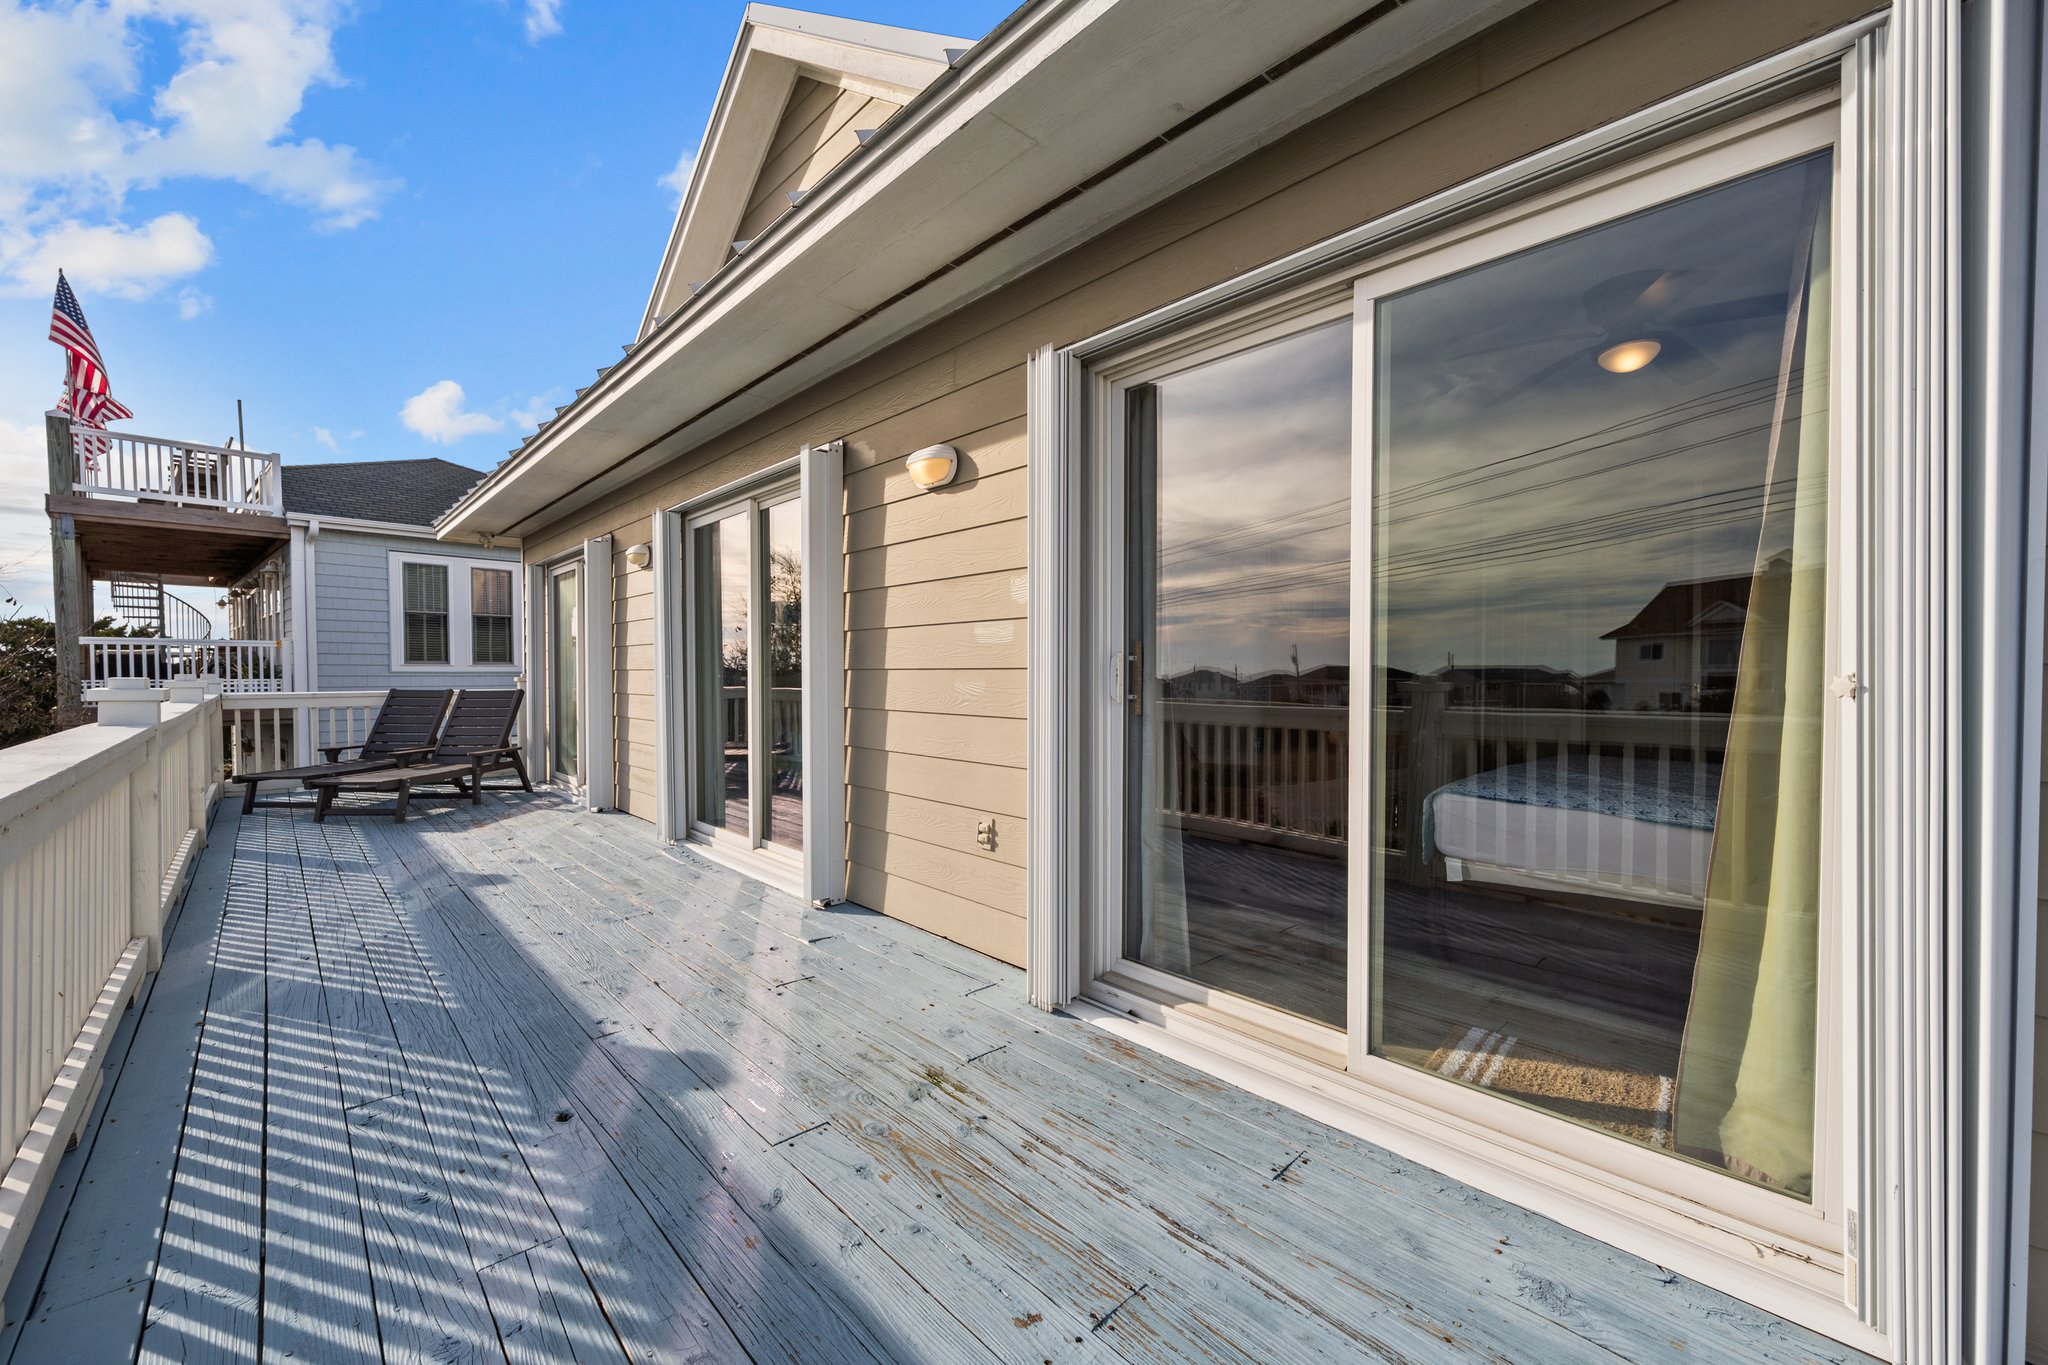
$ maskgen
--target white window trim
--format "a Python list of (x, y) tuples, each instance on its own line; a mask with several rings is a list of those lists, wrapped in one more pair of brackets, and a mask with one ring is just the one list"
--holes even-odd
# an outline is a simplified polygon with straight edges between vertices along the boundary
[[(1878, 275), (1871, 252), (1902, 218), (1942, 201), (1939, 183), (1887, 184), (1868, 167), (1894, 132), (1883, 116), (1899, 76), (1879, 14), (1069, 348), (1043, 348), (1030, 364), (1031, 802), (1034, 830), (1027, 886), (1030, 998), (1046, 1009), (1068, 1004), (1084, 1017), (1866, 1351), (1943, 1358), (1962, 1299), (1960, 1258), (1949, 1249), (1961, 1153), (1929, 1118), (1951, 1094), (1940, 956), (1939, 865), (1897, 851), (1947, 845), (1936, 760), (1944, 728), (1915, 722), (1942, 693), (1938, 666), (1911, 668), (1903, 640), (1888, 655), (1866, 639), (1873, 607), (1911, 591), (1945, 602), (1946, 527), (1936, 514), (1951, 461), (1934, 428), (1901, 433), (1862, 411), (1908, 409), (1941, 383), (1871, 385), (1873, 369), (1899, 375), (1900, 339), (1874, 336), (1857, 298), (1945, 300), (1940, 272)], [(1835, 445), (1858, 456), (1836, 460), (1841, 581), (1863, 592), (1836, 614), (1835, 660), (1886, 671), (1894, 686), (1832, 713), (1836, 809), (1864, 809), (1833, 831), (1834, 897), (1860, 911), (1831, 956), (1852, 966), (1820, 1023), (1843, 1041), (1819, 1083), (1846, 1097), (1841, 1116), (1818, 1112), (1816, 1140), (1832, 1152), (1836, 1248), (1808, 1261), (1787, 1224), (1815, 1219), (1794, 1201), (1772, 1197), (1752, 1208), (1739, 1181), (1702, 1170), (1716, 1215), (1702, 1221), (1662, 1153), (1609, 1151), (1589, 1163), (1557, 1143), (1512, 1136), (1448, 1085), (1415, 1097), (1302, 1059), (1307, 1030), (1257, 1031), (1200, 1004), (1164, 1003), (1141, 981), (1103, 982), (1105, 891), (1088, 860), (1089, 840), (1116, 796), (1103, 761), (1076, 773), (1073, 755), (1118, 752), (1103, 728), (1107, 685), (1092, 661), (1114, 656), (1102, 619), (1116, 604), (1069, 559), (1068, 546), (1087, 545), (1079, 564), (1110, 564), (1118, 551), (1089, 449), (1106, 417), (1102, 375), (1090, 366), (1150, 346), (1157, 353), (1233, 310), (1254, 325), (1308, 305), (1318, 291), (1550, 209), (1675, 162), (1708, 168), (1713, 150), (1819, 107), (1839, 108), (1829, 139), (1837, 147)], [(1893, 774), (1882, 802), (1867, 798), (1882, 779), (1862, 755), (1879, 736), (1918, 742), (1919, 791)], [(1897, 469), (1902, 447), (1922, 463), (1888, 490), (1862, 489), (1861, 471)], [(1915, 70), (1938, 62), (1942, 36), (1919, 34)], [(1631, 1156), (1659, 1163), (1654, 1188), (1636, 1188)], [(1940, 381), (1945, 355), (1931, 347), (1915, 359)], [(1894, 848), (1889, 867), (1865, 867), (1862, 849)], [(1709, 184), (1768, 163), (1755, 160), (1706, 177)], [(1576, 1126), (1541, 1114), (1524, 1132)], [(1890, 1105), (1862, 1078), (1884, 1074)], [(1890, 523), (1872, 524), (1871, 510), (1898, 509)], [(1629, 1144), (1578, 1129), (1611, 1149)], [(1898, 1113), (1902, 1093), (1919, 1115)]]
[[(388, 551), (388, 586), (390, 657), (392, 671), (411, 673), (461, 671), (516, 672), (521, 668), (522, 614), (518, 560), (440, 556), (404, 550)], [(403, 565), (422, 564), (447, 568), (449, 594), (449, 659), (445, 662), (409, 662), (405, 659)], [(512, 610), (511, 634), (513, 658), (503, 663), (477, 663), (473, 662), (472, 590), (469, 570), (476, 568), (503, 571), (513, 576), (510, 593)]]
[[(845, 898), (844, 679), (845, 675), (843, 441), (804, 446), (797, 455), (655, 515), (651, 541), (655, 551), (657, 828), (662, 838), (816, 904), (835, 904)], [(805, 781), (802, 852), (740, 839), (695, 821), (697, 775), (692, 749), (697, 723), (694, 603), (687, 565), (690, 527), (724, 513), (755, 497), (793, 490), (798, 504), (803, 546), (803, 754)]]

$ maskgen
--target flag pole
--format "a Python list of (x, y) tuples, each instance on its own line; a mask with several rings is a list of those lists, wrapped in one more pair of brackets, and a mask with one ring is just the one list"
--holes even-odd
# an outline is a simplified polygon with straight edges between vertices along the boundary
[(239, 449), (246, 451), (247, 447), (243, 419), (243, 402), (239, 397), (236, 401), (237, 411), (237, 443)]

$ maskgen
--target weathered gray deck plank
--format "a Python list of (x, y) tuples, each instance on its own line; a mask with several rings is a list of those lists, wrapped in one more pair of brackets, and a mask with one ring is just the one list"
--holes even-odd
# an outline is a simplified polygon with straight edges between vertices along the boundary
[(262, 1358), (267, 1361), (316, 1359), (341, 1365), (373, 1365), (381, 1359), (380, 1326), (386, 1315), (373, 1284), (365, 1215), (372, 1206), (351, 1151), (343, 1068), (329, 1022), (335, 1004), (324, 986), (314, 926), (315, 906), (328, 904), (333, 869), (317, 847), (302, 846), (289, 820), (264, 818), (242, 821), (237, 849), (252, 844), (261, 849), (266, 869), (264, 967), (267, 982), (263, 1170)]
[[(1067, 1150), (1006, 1122), (1003, 1106), (974, 1094), (941, 1064), (952, 1059), (926, 1037), (897, 1030), (885, 1014), (917, 1015), (920, 999), (869, 993), (899, 1008), (869, 1015), (861, 1002), (841, 998), (827, 1010), (807, 1000), (818, 979), (781, 992), (728, 957), (738, 976), (722, 982), (706, 967), (709, 940), (662, 943), (669, 916), (645, 915), (597, 923), (598, 933), (650, 933), (649, 946), (666, 949), (678, 976), (698, 974), (710, 995), (737, 991), (736, 1007), (783, 1027), (806, 1019), (818, 1033), (781, 1040), (778, 1075), (793, 1087), (823, 1086), (814, 1099), (822, 1108), (849, 1092), (867, 1101), (856, 1111), (840, 1108), (834, 1118), (869, 1146), (868, 1159), (908, 1179), (932, 1203), (931, 1219), (948, 1221), (983, 1249), (1020, 1262), (1097, 1318), (1120, 1304), (1113, 1329), (1119, 1348), (1165, 1359), (1216, 1353), (1224, 1340), (1262, 1360), (1310, 1359), (1366, 1353), (1393, 1358), (1441, 1349), (1449, 1334), (1434, 1322), (1417, 1322), (1397, 1304), (1375, 1303), (1372, 1322), (1329, 1322), (1313, 1309), (1319, 1279), (1332, 1277), (1317, 1254), (1295, 1247), (1286, 1282), (1263, 1274), (1230, 1248), (1231, 1190), (1256, 1186), (1276, 1166), (1201, 1169), (1192, 1183), (1177, 1152), (1174, 1172), (1154, 1178), (1149, 1164), (1104, 1171), (1090, 1164), (1080, 1143)], [(857, 1020), (863, 1046), (835, 1051), (837, 1077), (814, 1065), (819, 1042)], [(614, 937), (608, 951), (628, 961), (646, 961), (643, 944)], [(745, 1025), (728, 1014), (715, 1016), (695, 1045)], [(1134, 1149), (1164, 1153), (1142, 1129), (1132, 1134)], [(1205, 1180), (1213, 1195), (1190, 1194)], [(1184, 1335), (1192, 1322), (1206, 1328), (1193, 1337)], [(450, 838), (449, 849), (473, 847)]]
[[(208, 953), (175, 935), (145, 1016), (130, 1058), (166, 1057), (174, 1080), (114, 1077), (92, 1156), (44, 1277), (73, 1296), (22, 1331), (55, 1346), (59, 1319), (108, 1321), (98, 1354), (15, 1355), (9, 1365), (129, 1356), (157, 1218), (169, 1235), (151, 1284), (146, 1359), (276, 1359), (299, 1326), (297, 1359), (1316, 1360), (1862, 1360), (1851, 1352), (1075, 1021), (1028, 1010), (1017, 971), (864, 911), (813, 909), (690, 854), (660, 849), (637, 821), (589, 815), (551, 796), (492, 796), (481, 806), (430, 804), (419, 821), (320, 824), (283, 810), (209, 852), (196, 882), (218, 901)], [(112, 1231), (78, 1225), (103, 1180), (127, 1167), (159, 1187), (158, 1207)], [(376, 1342), (297, 1280), (369, 1273), (374, 1251)], [(121, 1151), (129, 1132), (176, 1133), (188, 1079), (175, 1160)], [(349, 1219), (368, 1216), (372, 1246), (341, 1254)], [(267, 1293), (255, 1293), (254, 1244), (268, 1231)], [(328, 1171), (337, 1122), (346, 1182)]]
[(245, 844), (240, 824), (232, 848), (210, 847), (207, 856), (231, 856), (223, 913), (212, 945), (211, 986), (201, 1024), (155, 1272), (137, 1358), (149, 1362), (244, 1362), (258, 1359), (263, 1222), (262, 1181), (265, 1111), (267, 877), (270, 854)]
[[(843, 1240), (831, 1226), (809, 1227), (781, 1219), (774, 1199), (741, 1202), (721, 1181), (699, 1149), (678, 1139), (606, 1053), (569, 1024), (573, 1011), (549, 1009), (544, 1007), (520, 1010), (526, 1071), (552, 1080), (576, 1121), (589, 1125), (605, 1151), (698, 1273), (721, 1315), (752, 1354), (794, 1358), (894, 1360), (908, 1358), (876, 1336), (876, 1324), (842, 1296), (839, 1284), (850, 1272), (842, 1257), (861, 1252), (861, 1242)], [(526, 990), (550, 990), (517, 944), (497, 932), (473, 932), (451, 939), (483, 980), (495, 981), (501, 998)], [(468, 895), (456, 894), (437, 902), (443, 913), (466, 919), (471, 930), (490, 930), (492, 924)], [(727, 1166), (740, 1154), (719, 1152), (714, 1157)]]
[[(616, 978), (617, 1005), (639, 1025), (602, 1040), (652, 1104), (668, 1107), (688, 1132), (709, 1136), (729, 1153), (755, 1142), (803, 1183), (775, 1184), (792, 1216), (803, 1217), (805, 1201), (847, 1216), (916, 1278), (920, 1293), (942, 1303), (960, 1326), (1001, 1358), (1104, 1359), (1114, 1356), (1107, 1343), (1089, 1332), (1089, 1316), (1051, 1297), (983, 1245), (946, 1238), (943, 1218), (919, 1202), (927, 1196), (878, 1169), (868, 1153), (838, 1126), (823, 1122), (826, 1111), (804, 1102), (784, 1081), (786, 1040), (759, 1026), (726, 1034), (682, 1018), (675, 1005), (643, 977), (627, 974)], [(563, 967), (557, 981), (596, 982), (598, 964), (631, 960), (596, 944), (591, 935), (560, 931), (579, 922), (566, 905), (523, 906), (509, 900), (498, 912), (526, 918), (538, 950)], [(675, 1086), (667, 1054), (688, 1060), (694, 1073), (715, 1072), (722, 1103), (709, 1085)], [(749, 1045), (769, 1046), (760, 1056), (778, 1062), (772, 1075), (747, 1050)], [(598, 909), (595, 920), (617, 923), (617, 917)], [(467, 859), (482, 843), (459, 845)], [(929, 1315), (908, 1330), (930, 1330)], [(491, 862), (472, 863), (488, 877)], [(648, 1048), (650, 1036), (667, 1050)]]
[[(1697, 1302), (1700, 1291), (1658, 1269), (1610, 1251), (1624, 1273), (1565, 1283), (1538, 1248), (1558, 1234), (1555, 1225), (1402, 1164), (1387, 1154), (1190, 1072), (1179, 1087), (1200, 1102), (1161, 1105), (1160, 1078), (1126, 1077), (1108, 1097), (1093, 1083), (1076, 1085), (1078, 1048), (1061, 1058), (1058, 1049), (1076, 1037), (1102, 1045), (1102, 1053), (1123, 1063), (1152, 1058), (1091, 1030), (1032, 1027), (1027, 1046), (1005, 1046), (962, 1075), (983, 1088), (1017, 1071), (996, 1110), (1037, 1107), (1067, 1138), (1065, 1149), (1081, 1160), (1119, 1140), (1143, 1150), (1175, 1152), (1176, 1172), (1207, 1193), (1191, 1224), (1232, 1242), (1248, 1234), (1254, 1255), (1238, 1271), (1253, 1283), (1263, 1278), (1259, 1267), (1291, 1247), (1290, 1281), (1277, 1292), (1317, 1294), (1317, 1268), (1342, 1290), (1350, 1266), (1384, 1260), (1388, 1237), (1410, 1249), (1381, 1268), (1368, 1294), (1396, 1317), (1406, 1317), (1420, 1347), (1493, 1323), (1517, 1341), (1528, 1337), (1531, 1315), (1544, 1323), (1554, 1358), (1563, 1359), (1614, 1332), (1640, 1332), (1645, 1320), (1667, 1326), (1676, 1341), (1698, 1331), (1713, 1307)], [(949, 1020), (992, 1016), (1015, 1032), (1017, 1013), (986, 1002), (996, 992), (954, 993), (958, 973), (940, 972), (944, 987), (893, 1012), (919, 1020), (913, 1046), (928, 1034), (981, 1053), (1001, 1039), (1000, 1030), (963, 1036)], [(834, 987), (825, 957), (857, 958), (876, 934), (777, 947), (776, 958), (793, 962), (821, 993)], [(1372, 1228), (1338, 1215), (1347, 1182), (1419, 1184), (1416, 1198), (1387, 1202)], [(1832, 1361), (1856, 1359), (1854, 1353), (1758, 1316), (1761, 1334), (1770, 1344), (1798, 1342), (1789, 1358)], [(1477, 1294), (1468, 1319), (1418, 1314), (1414, 1305), (1441, 1298), (1444, 1283), (1484, 1286), (1497, 1279), (1501, 1289)], [(1279, 1198), (1231, 1198), (1249, 1174), (1257, 1185), (1291, 1151), (1312, 1149), (1319, 1158), (1293, 1169)], [(814, 1023), (827, 1027), (889, 988), (886, 979), (870, 974), (849, 986)], [(668, 916), (700, 938), (676, 959), (697, 963), (718, 927), (700, 917)], [(1207, 1096), (1248, 1102), (1262, 1128), (1208, 1106)], [(796, 991), (773, 1005), (774, 1016), (794, 1019), (810, 1008)], [(550, 850), (588, 840), (593, 826), (585, 821)], [(639, 861), (632, 844), (603, 840), (605, 851)], [(624, 921), (645, 934), (662, 916), (635, 914)], [(1153, 1131), (1164, 1115), (1182, 1118), (1179, 1132)], [(1079, 1064), (1098, 1077), (1106, 1070), (1100, 1057)], [(1150, 1087), (1141, 1105), (1121, 1103), (1141, 1086)], [(1275, 1141), (1274, 1126), (1293, 1126), (1298, 1134)], [(1156, 1192), (1169, 1205), (1179, 1186)], [(1059, 1062), (1048, 1066), (1040, 1055), (1050, 1050)]]

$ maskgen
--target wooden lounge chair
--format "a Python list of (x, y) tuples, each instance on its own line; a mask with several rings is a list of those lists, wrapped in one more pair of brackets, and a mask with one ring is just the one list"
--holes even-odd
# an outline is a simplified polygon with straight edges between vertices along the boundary
[(524, 696), (521, 689), (497, 691), (463, 690), (456, 700), (434, 753), (421, 762), (400, 767), (333, 774), (309, 782), (316, 792), (315, 820), (324, 822), (338, 794), (350, 791), (393, 791), (396, 795), (392, 805), (343, 810), (346, 815), (391, 815), (395, 821), (404, 821), (415, 787), (450, 785), (480, 804), (485, 775), (508, 768), (515, 772), (523, 790), (532, 791), (520, 746), (509, 741)]
[[(347, 773), (393, 768), (407, 761), (429, 758), (435, 751), (442, 720), (448, 711), (452, 690), (394, 689), (388, 692), (364, 741), (358, 745), (321, 746), (324, 763), (272, 771), (237, 774), (230, 780), (244, 787), (242, 811), (246, 815), (259, 805), (294, 805), (280, 800), (257, 801), (258, 783), (276, 781), (296, 781), (306, 785), (320, 778)], [(355, 749), (355, 758), (345, 759), (341, 755)]]

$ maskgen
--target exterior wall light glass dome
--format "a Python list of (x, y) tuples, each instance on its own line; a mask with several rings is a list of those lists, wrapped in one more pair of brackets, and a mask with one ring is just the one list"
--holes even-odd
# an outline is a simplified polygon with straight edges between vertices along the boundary
[(957, 475), (960, 453), (951, 445), (934, 445), (918, 450), (905, 458), (905, 466), (912, 480), (921, 490), (932, 491), (950, 484)]

